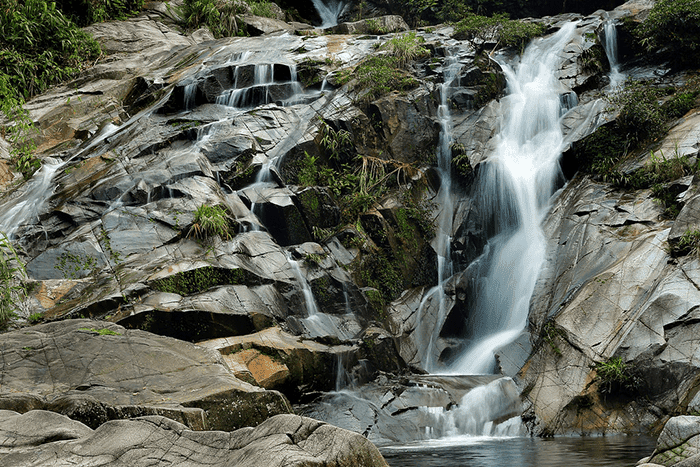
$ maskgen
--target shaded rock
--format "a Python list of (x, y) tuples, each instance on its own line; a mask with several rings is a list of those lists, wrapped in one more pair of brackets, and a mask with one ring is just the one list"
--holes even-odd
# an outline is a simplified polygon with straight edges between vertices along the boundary
[[(293, 415), (272, 417), (256, 428), (236, 430), (230, 433), (218, 431), (192, 432), (186, 426), (159, 416), (152, 416), (131, 420), (109, 421), (93, 431), (83, 425), (44, 412), (36, 411), (21, 415), (4, 410), (0, 415), (1, 424), (0, 435), (2, 439), (0, 459), (4, 466), (13, 467), (36, 465), (81, 465), (87, 462), (95, 466), (120, 464), (136, 466), (169, 465), (176, 464), (184, 466), (210, 465), (214, 466), (235, 465), (243, 467), (264, 465), (277, 466), (309, 466), (348, 467), (352, 466), (383, 467), (387, 465), (376, 447), (360, 435), (314, 420)], [(34, 436), (36, 432), (55, 433), (55, 440)]]
[(395, 15), (387, 15), (354, 22), (345, 22), (333, 27), (332, 31), (337, 34), (386, 34), (410, 30), (408, 26), (401, 16)]
[(309, 187), (295, 191), (299, 201), (302, 214), (308, 226), (313, 229), (313, 227), (324, 229), (336, 227), (340, 224), (341, 216), (341, 210), (335, 202), (331, 194), (330, 189), (323, 187)]
[[(340, 356), (344, 356), (346, 368), (351, 368), (357, 361), (357, 347), (347, 345), (331, 346), (293, 336), (274, 327), (246, 336), (222, 338), (200, 342), (199, 345), (220, 352), (226, 362), (235, 362), (234, 367), (245, 366), (253, 377), (258, 385), (282, 390), (291, 397), (297, 399), (302, 394), (312, 391), (327, 391), (335, 389), (336, 379), (332, 376), (339, 371), (338, 364)], [(267, 365), (267, 368), (255, 368), (259, 365)]]
[(420, 89), (405, 97), (392, 94), (385, 96), (370, 104), (368, 117), (380, 123), (380, 132), (386, 141), (389, 152), (394, 159), (407, 162), (422, 162), (434, 153), (440, 130), (438, 122), (432, 117), (437, 111), (432, 95), (426, 90)]
[[(141, 413), (157, 413), (156, 409), (163, 408), (162, 415), (180, 414), (177, 418), (185, 423), (196, 419), (191, 416), (199, 413), (199, 422), (192, 428), (229, 430), (244, 426), (256, 425), (272, 414), (289, 412), (289, 407), (285, 397), (276, 392), (267, 392), (237, 379), (231, 374), (217, 355), (191, 344), (103, 322), (84, 320), (70, 320), (34, 326), (30, 331), (17, 331), (4, 334), (1, 344), (3, 377), (0, 387), (3, 409), (26, 409), (26, 397), (45, 405), (39, 408), (59, 409), (72, 415), (83, 414), (82, 421), (94, 427), (106, 419), (134, 415), (142, 407)], [(69, 398), (61, 403), (51, 402), (58, 397)], [(193, 408), (203, 410), (192, 413)]]
[(252, 210), (256, 213), (266, 228), (280, 245), (285, 246), (307, 242), (312, 240), (312, 236), (295, 202), (295, 196), (289, 189), (263, 188), (250, 187), (242, 192), (248, 202), (253, 206)]

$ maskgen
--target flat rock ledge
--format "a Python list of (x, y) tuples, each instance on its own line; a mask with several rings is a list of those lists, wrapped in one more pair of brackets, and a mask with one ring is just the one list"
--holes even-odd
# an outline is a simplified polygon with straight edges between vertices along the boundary
[(216, 431), (191, 431), (186, 426), (161, 416), (147, 416), (136, 419), (109, 421), (94, 430), (65, 416), (47, 411), (31, 411), (24, 414), (0, 410), (0, 465), (7, 467), (55, 466), (130, 466), (187, 466), (288, 467), (387, 467), (386, 463), (376, 447), (360, 435), (308, 418), (289, 414), (274, 416), (255, 428), (243, 428), (232, 432)]
[(38, 409), (58, 412), (94, 428), (110, 420), (155, 415), (168, 417), (195, 430), (222, 430), (229, 431), (248, 426), (255, 426), (274, 415), (293, 412), (285, 396), (276, 391), (265, 390), (236, 378), (218, 353), (190, 343), (138, 330), (131, 330), (109, 322), (80, 319), (49, 323), (3, 334), (0, 344), (0, 408), (22, 413)]

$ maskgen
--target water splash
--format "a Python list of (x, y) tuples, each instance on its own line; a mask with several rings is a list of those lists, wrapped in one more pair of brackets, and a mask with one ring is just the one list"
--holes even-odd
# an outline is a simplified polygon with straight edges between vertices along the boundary
[(561, 178), (558, 161), (564, 143), (561, 125), (561, 94), (565, 92), (555, 75), (561, 61), (560, 53), (573, 37), (577, 23), (569, 23), (553, 36), (531, 43), (516, 66), (501, 63), (508, 85), (508, 95), (502, 100), (503, 114), (500, 134), (496, 138), (496, 150), (482, 165), (475, 191), (479, 208), (490, 237), (486, 257), (472, 281), (474, 301), (468, 324), (470, 344), (466, 352), (452, 364), (451, 371), (460, 374), (481, 374), (493, 372), (495, 365), (494, 353), (497, 349), (512, 342), (526, 328), (530, 300), (545, 254), (545, 240), (541, 225), (549, 200)]
[(334, 26), (338, 24), (338, 21), (346, 6), (346, 1), (336, 0), (312, 0), (313, 3), (322, 21), (321, 28), (326, 28)]

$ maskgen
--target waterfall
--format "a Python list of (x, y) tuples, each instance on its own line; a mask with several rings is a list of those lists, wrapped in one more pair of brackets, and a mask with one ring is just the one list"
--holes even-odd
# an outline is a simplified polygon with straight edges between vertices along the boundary
[(515, 340), (527, 324), (530, 300), (545, 253), (545, 240), (541, 225), (549, 200), (561, 178), (558, 161), (563, 145), (563, 136), (560, 122), (561, 104), (560, 94), (566, 91), (556, 78), (561, 52), (573, 37), (577, 23), (569, 23), (553, 36), (530, 43), (518, 64), (501, 63), (507, 82), (508, 95), (502, 101), (502, 120), (494, 151), (481, 166), (475, 189), (478, 207), (489, 235), (488, 246), (471, 279), (473, 301), (468, 322), (469, 347), (452, 365), (450, 370), (459, 374), (480, 374), (493, 372), (495, 365), (494, 353), (497, 349)]
[(321, 28), (326, 28), (334, 26), (338, 24), (338, 20), (345, 8), (347, 2), (340, 0), (312, 0), (313, 3), (322, 21)]
[[(437, 303), (438, 323), (443, 322), (447, 312), (445, 292), (446, 281), (453, 273), (450, 250), (455, 207), (455, 201), (452, 189), (451, 164), (452, 124), (448, 100), (449, 89), (461, 69), (461, 65), (455, 56), (448, 55), (445, 60), (443, 71), (443, 82), (440, 87), (441, 102), (438, 109), (438, 113), (441, 129), (439, 137), (439, 144), (437, 149), (438, 163), (441, 184), (436, 202), (441, 208), (437, 221), (438, 227), (434, 244), (438, 260), (438, 284), (427, 292), (419, 308), (418, 327), (428, 320), (420, 319), (426, 312), (434, 299)], [(424, 367), (428, 371), (434, 371), (436, 367), (435, 345), (440, 330), (437, 326), (431, 331), (418, 331), (421, 335), (430, 334), (421, 359)]]
[[(301, 84), (297, 78), (296, 65), (284, 65), (273, 63), (257, 63), (259, 64), (237, 66), (234, 71), (234, 88), (226, 91), (217, 97), (217, 104), (226, 105), (230, 107), (245, 109), (261, 106), (273, 102), (278, 102), (282, 105), (292, 105), (297, 103), (296, 96), (303, 92)], [(249, 72), (253, 67), (252, 80), (250, 79)]]
[(609, 77), (610, 81), (610, 88), (613, 89), (622, 85), (625, 79), (625, 75), (620, 70), (620, 65), (618, 61), (617, 38), (617, 32), (615, 24), (613, 20), (606, 20), (603, 27), (604, 39), (604, 49), (610, 65), (610, 73)]

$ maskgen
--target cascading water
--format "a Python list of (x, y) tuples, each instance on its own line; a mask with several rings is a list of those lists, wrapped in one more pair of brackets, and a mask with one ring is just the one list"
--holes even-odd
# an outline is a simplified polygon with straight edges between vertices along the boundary
[(293, 259), (291, 252), (287, 251), (287, 259), (294, 277), (298, 282), (302, 290), (307, 313), (307, 317), (300, 320), (302, 324), (311, 337), (334, 336), (338, 336), (344, 339), (349, 339), (353, 337), (339, 325), (340, 323), (324, 313), (320, 313), (310, 285), (303, 273), (299, 262)]
[(623, 84), (626, 78), (624, 74), (620, 70), (620, 64), (618, 60), (617, 37), (617, 32), (615, 24), (613, 20), (606, 20), (603, 26), (604, 39), (604, 47), (610, 66), (610, 72), (609, 76), (611, 89), (615, 89)]
[(517, 65), (501, 64), (507, 79), (508, 95), (502, 100), (503, 114), (500, 132), (496, 138), (496, 149), (481, 166), (475, 191), (486, 228), (489, 234), (488, 246), (484, 255), (476, 264), (477, 271), (472, 280), (473, 294), (475, 298), (468, 323), (470, 343), (466, 352), (453, 363), (451, 371), (461, 374), (477, 374), (493, 372), (495, 362), (494, 354), (497, 349), (512, 342), (527, 325), (530, 298), (544, 258), (545, 240), (541, 225), (549, 200), (562, 176), (558, 161), (563, 145), (563, 135), (561, 125), (561, 94), (566, 91), (557, 79), (555, 73), (561, 60), (560, 53), (573, 37), (577, 23), (569, 23), (553, 36), (530, 44)]
[(334, 26), (338, 24), (338, 19), (343, 12), (346, 6), (346, 2), (341, 0), (312, 0), (313, 3), (322, 21), (321, 28), (326, 28)]
[[(437, 220), (438, 227), (434, 245), (438, 259), (438, 284), (427, 292), (420, 306), (418, 322), (420, 327), (423, 321), (421, 317), (434, 300), (437, 304), (438, 323), (443, 321), (447, 310), (445, 295), (445, 284), (447, 280), (453, 274), (450, 250), (454, 217), (454, 194), (452, 190), (451, 164), (452, 120), (449, 109), (448, 100), (449, 89), (461, 69), (461, 65), (454, 56), (447, 56), (443, 71), (443, 82), (440, 87), (441, 102), (438, 111), (438, 115), (441, 127), (438, 149), (438, 168), (440, 175), (441, 184), (436, 204), (442, 208)], [(424, 349), (422, 360), (424, 368), (428, 371), (434, 371), (436, 367), (436, 357), (434, 353), (435, 344), (440, 330), (436, 328), (431, 331), (427, 330), (419, 333), (429, 335), (427, 344)]]

